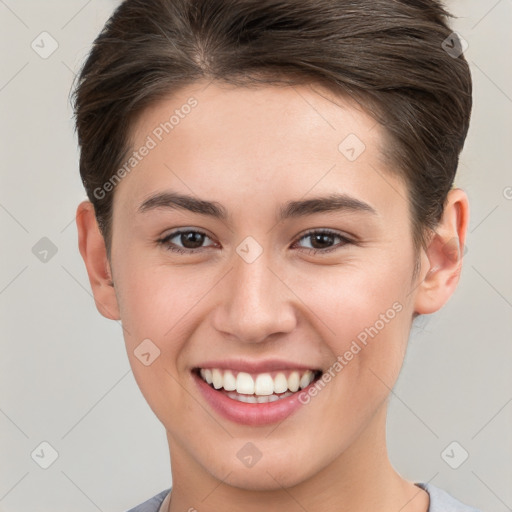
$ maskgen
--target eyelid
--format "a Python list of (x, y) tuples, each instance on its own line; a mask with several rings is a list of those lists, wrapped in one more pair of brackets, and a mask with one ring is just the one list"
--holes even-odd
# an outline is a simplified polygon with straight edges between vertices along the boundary
[[(347, 245), (358, 245), (353, 237), (329, 228), (312, 228), (297, 236), (292, 246), (293, 247), (302, 240), (310, 236), (321, 234), (326, 234), (334, 237), (338, 237), (342, 242), (331, 247), (321, 249), (309, 248), (299, 248), (300, 251), (311, 254), (327, 254), (338, 250)], [(210, 245), (194, 249), (182, 248), (176, 245), (171, 246), (169, 240), (181, 234), (193, 232), (203, 235), (213, 241), (213, 238), (205, 231), (199, 228), (183, 227), (174, 230), (157, 240), (158, 245), (162, 245), (166, 250), (183, 254), (197, 254), (207, 249), (207, 248), (215, 245), (215, 243)]]
[(204, 230), (199, 228), (191, 227), (180, 227), (182, 228), (177, 228), (160, 237), (160, 240), (167, 240), (174, 237), (179, 234), (192, 232), (197, 233), (199, 233), (206, 236), (211, 239), (212, 237)]
[(306, 252), (317, 254), (315, 253), (329, 253), (337, 250), (346, 245), (357, 245), (357, 242), (350, 236), (332, 229), (328, 228), (313, 228), (308, 230), (297, 237), (295, 244), (303, 239), (316, 234), (325, 234), (337, 237), (342, 240), (342, 244), (337, 244), (331, 247), (323, 249), (303, 248)]
[(179, 235), (183, 233), (190, 233), (190, 232), (202, 234), (203, 235), (211, 240), (213, 239), (207, 232), (198, 228), (185, 227), (181, 228), (177, 228), (169, 233), (162, 236), (156, 241), (158, 245), (164, 246), (164, 248), (172, 252), (177, 252), (185, 254), (196, 254), (203, 251), (209, 247), (216, 245), (213, 244), (195, 249), (182, 248), (178, 246), (171, 246), (169, 241)]

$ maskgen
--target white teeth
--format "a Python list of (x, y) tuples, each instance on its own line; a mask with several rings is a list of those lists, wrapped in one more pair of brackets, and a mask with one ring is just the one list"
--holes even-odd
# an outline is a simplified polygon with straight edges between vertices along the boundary
[(236, 383), (236, 379), (231, 371), (228, 370), (224, 372), (224, 376), (223, 387), (226, 391), (233, 391), (235, 390), (237, 385)]
[(209, 369), (201, 369), (201, 375), (205, 381), (209, 384), (212, 384), (213, 379), (212, 376), (212, 371)]
[(213, 381), (213, 385), (215, 389), (219, 389), (224, 386), (223, 385), (223, 375), (220, 370), (216, 369), (213, 369), (212, 372)]
[(279, 396), (275, 395), (263, 396), (256, 396), (252, 395), (252, 396), (240, 394), (233, 392), (228, 392), (227, 395), (230, 398), (234, 400), (246, 403), (264, 403), (277, 401), (281, 399), (292, 395), (294, 393), (287, 392)]
[(314, 373), (309, 370), (307, 370), (302, 376), (300, 379), (300, 388), (303, 389), (309, 385), (313, 379), (313, 374)]
[(243, 372), (239, 372), (237, 376), (236, 383), (236, 390), (239, 394), (243, 394), (250, 395), (254, 394), (254, 381), (251, 375), (247, 373)]
[(259, 374), (256, 379), (255, 385), (255, 389), (254, 393), (257, 395), (272, 395), (274, 392), (274, 382), (270, 374), (266, 373), (264, 374)]
[(300, 381), (299, 373), (297, 371), (293, 371), (288, 378), (287, 383), (288, 381), (288, 389), (293, 392), (294, 392), (298, 391), (299, 387)]
[(274, 381), (274, 392), (277, 393), (282, 393), (287, 391), (288, 389), (288, 381), (284, 373), (278, 373), (275, 378)]
[[(225, 391), (232, 392), (236, 391), (239, 395), (245, 395), (251, 398), (251, 403), (254, 403), (251, 395), (255, 395), (258, 399), (258, 403), (262, 403), (279, 399), (275, 394), (282, 394), (288, 391), (293, 393), (308, 386), (314, 379), (315, 374), (312, 370), (298, 371), (292, 371), (287, 378), (283, 372), (279, 372), (273, 379), (270, 373), (262, 373), (255, 376), (255, 379), (251, 374), (244, 372), (240, 372), (235, 376), (232, 370), (214, 369), (200, 369), (200, 376), (209, 384), (213, 384), (214, 389), (219, 389), (223, 388)], [(265, 399), (260, 401), (259, 398)], [(247, 401), (243, 399), (240, 401)]]

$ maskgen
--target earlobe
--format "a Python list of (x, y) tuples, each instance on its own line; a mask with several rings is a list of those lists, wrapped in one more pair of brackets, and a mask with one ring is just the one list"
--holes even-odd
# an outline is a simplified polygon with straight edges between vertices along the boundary
[(79, 250), (86, 266), (92, 291), (97, 309), (105, 317), (114, 320), (120, 320), (119, 309), (115, 292), (113, 285), (110, 264), (107, 257), (105, 242), (97, 222), (93, 205), (90, 201), (85, 201), (79, 204), (76, 214), (76, 221), (78, 233), (78, 240)]
[(422, 269), (419, 278), (420, 282), (416, 289), (415, 306), (415, 312), (419, 314), (431, 314), (442, 308), (456, 289), (462, 268), (462, 262), (469, 219), (469, 203), (466, 193), (460, 188), (450, 190), (446, 200), (443, 215), (430, 240), (427, 249), (422, 258)]

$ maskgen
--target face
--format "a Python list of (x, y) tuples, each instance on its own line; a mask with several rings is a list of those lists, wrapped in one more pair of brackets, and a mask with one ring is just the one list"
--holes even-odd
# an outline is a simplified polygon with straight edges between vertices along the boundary
[[(401, 368), (413, 314), (414, 256), (406, 186), (386, 168), (382, 153), (385, 142), (382, 128), (355, 104), (314, 86), (241, 88), (215, 83), (196, 83), (145, 111), (134, 126), (132, 150), (149, 147), (115, 188), (111, 263), (115, 292), (131, 366), (144, 397), (167, 430), (173, 470), (199, 474), (244, 488), (263, 490), (295, 485), (344, 460), (376, 451), (375, 443), (384, 443), (385, 402)], [(268, 403), (259, 403), (260, 397), (267, 397), (273, 395)]]

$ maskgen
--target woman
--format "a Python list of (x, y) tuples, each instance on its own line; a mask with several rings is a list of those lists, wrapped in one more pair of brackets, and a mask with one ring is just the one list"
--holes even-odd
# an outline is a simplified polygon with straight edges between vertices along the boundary
[(403, 362), (412, 322), (419, 315), (434, 313), (443, 306), (457, 287), (469, 215), (468, 196), (452, 184), (468, 127), (471, 108), (471, 79), (460, 41), (446, 23), (446, 13), (437, 1), (355, 0), (266, 0), (126, 0), (119, 6), (98, 37), (77, 81), (75, 111), (80, 147), (80, 172), (90, 200), (80, 204), (77, 211), (80, 251), (84, 259), (98, 310), (107, 318), (121, 320), (131, 368), (146, 400), (167, 431), (173, 484), (132, 511), (306, 511), (372, 510), (402, 512), (474, 511), (433, 485), (405, 480), (391, 465), (386, 450), (385, 426), (388, 399)]

